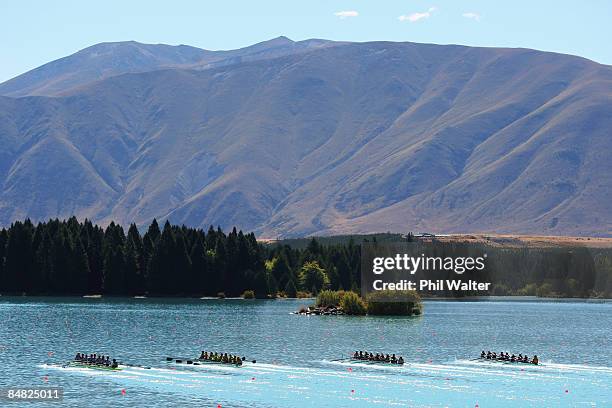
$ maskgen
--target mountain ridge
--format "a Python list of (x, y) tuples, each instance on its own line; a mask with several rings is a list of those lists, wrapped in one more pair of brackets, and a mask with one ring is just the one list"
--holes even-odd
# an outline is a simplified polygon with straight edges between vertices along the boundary
[[(609, 136), (612, 93), (612, 68), (578, 57), (521, 49), (504, 49), (386, 42), (316, 44), (262, 57), (239, 59), (214, 66), (167, 67), (162, 70), (120, 74), (67, 89), (55, 97), (0, 98), (4, 127), (0, 123), (0, 136), (9, 148), (0, 157), (0, 221), (5, 224), (27, 214), (35, 219), (76, 214), (98, 221), (145, 224), (154, 217), (195, 226), (238, 226), (266, 237), (395, 231), (534, 233), (611, 236), (610, 164), (604, 159), (611, 149)], [(60, 175), (75, 182), (72, 190), (63, 184)], [(62, 201), (55, 190), (75, 199)], [(48, 174), (35, 163), (45, 162)]]

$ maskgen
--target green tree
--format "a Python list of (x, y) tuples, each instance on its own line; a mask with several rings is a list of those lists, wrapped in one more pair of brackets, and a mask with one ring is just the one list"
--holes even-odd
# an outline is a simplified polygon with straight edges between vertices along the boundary
[(312, 290), (315, 294), (324, 289), (329, 285), (329, 279), (324, 269), (320, 267), (317, 261), (305, 262), (300, 271), (299, 277), (300, 285), (304, 290)]
[(297, 294), (297, 289), (295, 284), (293, 280), (289, 280), (285, 286), (284, 290), (287, 297), (292, 298), (296, 298)]
[(202, 295), (204, 294), (213, 295), (214, 292), (210, 292), (211, 282), (208, 275), (208, 265), (205, 244), (204, 245), (205, 240), (202, 235), (198, 235), (190, 253), (191, 265), (191, 270), (189, 287), (192, 288), (191, 295), (199, 294)]
[(263, 271), (259, 271), (255, 276), (254, 283), (254, 287), (255, 297), (259, 299), (264, 299), (268, 297), (269, 290), (268, 283), (267, 274)]
[(125, 245), (125, 274), (126, 292), (131, 295), (141, 295), (146, 292), (145, 273), (144, 247), (142, 239), (135, 224), (131, 224), (128, 233)]
[(30, 283), (34, 277), (33, 274), (33, 263), (34, 255), (32, 245), (32, 226), (28, 219), (24, 222), (15, 222), (10, 228), (6, 245), (6, 252), (3, 287), (9, 292), (27, 292), (30, 288)]
[(106, 294), (117, 295), (127, 294), (125, 274), (125, 259), (124, 254), (125, 236), (122, 227), (111, 222), (105, 232), (103, 246), (103, 261), (104, 291)]

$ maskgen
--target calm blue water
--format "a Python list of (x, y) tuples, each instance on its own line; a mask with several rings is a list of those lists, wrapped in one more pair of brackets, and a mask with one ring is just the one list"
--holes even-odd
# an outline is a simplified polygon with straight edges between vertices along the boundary
[[(65, 390), (64, 406), (164, 407), (169, 406), (236, 407), (354, 407), (421, 406), (425, 407), (584, 406), (612, 407), (612, 303), (542, 302), (495, 301), (491, 302), (426, 302), (424, 316), (415, 318), (331, 317), (308, 317), (288, 314), (309, 302), (305, 300), (257, 301), (229, 300), (121, 300), (18, 298), (0, 297), (0, 386), (62, 386)], [(204, 349), (236, 353), (259, 362), (239, 368), (221, 366), (182, 366), (163, 362), (164, 356), (194, 356)], [(127, 362), (149, 365), (151, 369), (127, 368), (119, 373), (62, 367), (77, 351), (105, 353)], [(538, 367), (475, 362), (469, 360), (483, 349), (538, 354), (544, 364)], [(402, 354), (408, 363), (403, 367), (384, 367), (334, 361), (356, 349)], [(27, 403), (28, 407), (61, 405)]]

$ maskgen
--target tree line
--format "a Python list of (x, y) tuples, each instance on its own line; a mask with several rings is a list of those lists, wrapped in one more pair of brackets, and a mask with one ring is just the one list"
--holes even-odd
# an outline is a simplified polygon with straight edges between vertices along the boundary
[(239, 296), (246, 290), (253, 290), (258, 298), (273, 297), (279, 293), (292, 297), (298, 296), (301, 291), (315, 294), (323, 288), (356, 290), (359, 286), (359, 247), (351, 242), (346, 245), (321, 246), (314, 238), (305, 249), (295, 249), (285, 245), (263, 245), (257, 241), (254, 234), (233, 230), (228, 233), (211, 226), (208, 231), (165, 223), (161, 229), (155, 219), (142, 235), (135, 224), (130, 225), (126, 233), (121, 225), (111, 222), (105, 229), (87, 220), (80, 222), (73, 217), (67, 220), (54, 219), (34, 225), (29, 219), (15, 222), (8, 228), (0, 229), (0, 293), (38, 295), (80, 295), (95, 294), (125, 296), (151, 295), (156, 296)]
[[(130, 225), (126, 234), (122, 226), (111, 222), (105, 229), (87, 220), (80, 222), (73, 217), (67, 220), (54, 219), (34, 225), (29, 219), (15, 222), (8, 228), (0, 229), (0, 294), (56, 295), (177, 296), (202, 297), (240, 296), (247, 290), (258, 298), (282, 296), (297, 297), (317, 294), (323, 289), (361, 291), (361, 245), (351, 237), (329, 241), (326, 245), (313, 238), (308, 240), (306, 245), (268, 244), (257, 241), (254, 234), (235, 230), (226, 233), (220, 228), (199, 229), (165, 223), (162, 228), (155, 219), (142, 234), (135, 224)], [(480, 274), (461, 277), (493, 283), (490, 294), (574, 297), (612, 297), (612, 250), (607, 248), (499, 248), (465, 243), (421, 242), (409, 235), (402, 237), (393, 235), (392, 240), (401, 239), (417, 247), (416, 253), (437, 256), (459, 256), (489, 254), (486, 271)], [(428, 279), (456, 279), (454, 272), (428, 273)], [(425, 293), (426, 296), (466, 296), (472, 293)], [(361, 242), (377, 242), (377, 236), (361, 237)]]

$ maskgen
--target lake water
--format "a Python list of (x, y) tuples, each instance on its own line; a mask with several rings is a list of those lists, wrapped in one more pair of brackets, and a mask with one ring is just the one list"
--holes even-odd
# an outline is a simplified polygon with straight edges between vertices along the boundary
[[(24, 406), (65, 406), (162, 407), (173, 406), (226, 407), (425, 407), (584, 406), (612, 407), (612, 303), (550, 302), (543, 301), (425, 302), (425, 316), (411, 318), (339, 317), (309, 317), (289, 314), (310, 300), (251, 301), (237, 300), (115, 300), (0, 297), (0, 386), (57, 386), (65, 388), (64, 403), (28, 403)], [(163, 362), (166, 356), (196, 356), (202, 349), (240, 354), (258, 362), (240, 368), (212, 365), (188, 366)], [(79, 351), (109, 354), (122, 361), (145, 365), (151, 369), (135, 367), (116, 372), (61, 367)], [(540, 355), (543, 366), (499, 364), (469, 361), (483, 349)], [(367, 365), (337, 361), (355, 350), (402, 354), (408, 363), (402, 367)]]

